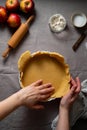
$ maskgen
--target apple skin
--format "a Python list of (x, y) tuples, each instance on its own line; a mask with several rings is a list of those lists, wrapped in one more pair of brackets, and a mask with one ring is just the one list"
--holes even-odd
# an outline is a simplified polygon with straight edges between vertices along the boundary
[(23, 11), (25, 13), (31, 13), (34, 9), (35, 4), (34, 4), (33, 0), (21, 0), (20, 3), (20, 7), (21, 11)]
[(0, 23), (5, 23), (6, 22), (8, 15), (7, 17), (7, 12), (5, 7), (1, 6), (0, 7)]
[(6, 9), (10, 12), (14, 12), (18, 10), (20, 6), (20, 4), (18, 0), (6, 0), (5, 5)]
[(21, 19), (19, 15), (15, 13), (11, 13), (8, 18), (7, 21), (8, 26), (12, 28), (18, 28), (19, 27), (21, 23)]

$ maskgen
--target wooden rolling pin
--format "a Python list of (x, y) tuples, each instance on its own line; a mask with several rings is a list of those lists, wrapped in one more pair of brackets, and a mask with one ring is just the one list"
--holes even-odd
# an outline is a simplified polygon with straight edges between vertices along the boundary
[(17, 30), (12, 36), (9, 40), (8, 43), (8, 48), (3, 52), (2, 57), (5, 57), (3, 58), (7, 57), (7, 56), (12, 49), (16, 48), (16, 47), (20, 42), (24, 36), (27, 32), (30, 24), (33, 19), (34, 19), (34, 15), (30, 16), (26, 22), (21, 24), (20, 26)]

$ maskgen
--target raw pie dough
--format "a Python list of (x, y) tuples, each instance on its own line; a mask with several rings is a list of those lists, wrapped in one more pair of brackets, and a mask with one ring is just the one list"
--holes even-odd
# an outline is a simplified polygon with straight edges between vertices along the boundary
[(43, 83), (48, 83), (48, 82), (52, 83), (53, 87), (54, 85), (55, 90), (54, 94), (50, 97), (53, 98), (59, 98), (66, 94), (70, 87), (70, 83), (69, 85), (70, 79), (69, 68), (67, 64), (65, 62), (63, 56), (62, 56), (59, 54), (54, 52), (50, 52), (42, 51), (36, 52), (32, 54), (31, 55), (29, 51), (27, 51), (21, 55), (18, 61), (18, 68), (20, 72), (20, 84), (22, 88), (25, 87), (30, 84), (40, 79), (43, 79)]

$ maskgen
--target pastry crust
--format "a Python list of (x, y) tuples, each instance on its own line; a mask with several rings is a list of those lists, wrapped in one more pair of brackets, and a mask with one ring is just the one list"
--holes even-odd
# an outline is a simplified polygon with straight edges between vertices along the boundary
[(65, 63), (64, 58), (63, 56), (55, 52), (39, 51), (32, 54), (28, 51), (27, 51), (23, 53), (20, 57), (18, 61), (18, 67), (20, 74), (20, 86), (23, 88), (32, 83), (33, 82), (37, 81), (35, 80), (43, 79), (43, 83), (48, 83), (48, 82), (52, 83), (53, 87), (54, 85), (55, 90), (54, 94), (51, 97), (51, 99), (55, 98), (59, 98), (65, 95), (68, 91), (70, 87), (70, 83), (69, 85), (70, 79), (69, 66)]

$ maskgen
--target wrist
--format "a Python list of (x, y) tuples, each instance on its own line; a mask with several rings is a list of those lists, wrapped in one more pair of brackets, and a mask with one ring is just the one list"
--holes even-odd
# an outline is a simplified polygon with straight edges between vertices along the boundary
[(69, 113), (70, 109), (69, 107), (65, 107), (60, 105), (59, 110), (59, 111), (67, 113)]
[(17, 92), (14, 94), (16, 102), (16, 103), (18, 107), (22, 105), (22, 100), (21, 95), (19, 90), (18, 92)]
[(22, 89), (20, 90), (16, 93), (17, 95), (18, 102), (19, 106), (25, 105), (25, 100), (27, 96), (26, 93), (25, 95), (23, 89)]

